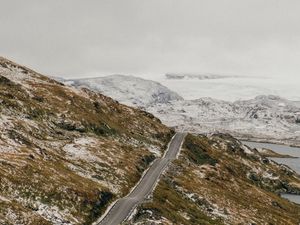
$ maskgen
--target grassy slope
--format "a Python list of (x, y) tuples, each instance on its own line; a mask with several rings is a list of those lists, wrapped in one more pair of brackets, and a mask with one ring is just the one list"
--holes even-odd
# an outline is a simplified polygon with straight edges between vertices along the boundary
[[(300, 223), (300, 206), (292, 203), (278, 196), (276, 192), (287, 190), (282, 186), (289, 187), (287, 184), (294, 185), (294, 191), (299, 191), (300, 178), (285, 168), (268, 161), (258, 155), (258, 153), (248, 154), (241, 148), (240, 143), (229, 136), (216, 135), (209, 138), (203, 136), (195, 137), (197, 136), (188, 135), (184, 144), (182, 153), (179, 159), (170, 167), (169, 171), (160, 181), (153, 195), (153, 200), (150, 200), (142, 205), (130, 223), (150, 224), (151, 220), (161, 221), (162, 224), (269, 224), (295, 225)], [(266, 172), (280, 179), (270, 179), (265, 176)], [(255, 179), (252, 178), (256, 175)]]

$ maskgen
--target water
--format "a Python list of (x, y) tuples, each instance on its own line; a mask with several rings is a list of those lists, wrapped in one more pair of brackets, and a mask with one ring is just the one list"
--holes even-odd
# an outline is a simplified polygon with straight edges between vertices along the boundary
[(280, 196), (289, 200), (298, 204), (300, 204), (300, 195), (285, 194), (283, 194)]
[[(252, 142), (244, 141), (243, 143), (253, 148), (265, 148), (273, 150), (273, 151), (281, 154), (288, 155), (296, 157), (300, 157), (300, 148), (285, 146), (286, 145), (272, 144), (264, 143)], [(283, 164), (287, 165), (299, 174), (300, 174), (300, 158), (271, 158), (272, 160), (277, 162)], [(283, 193), (282, 197), (294, 202), (300, 204), (300, 195), (284, 194)]]
[(299, 157), (299, 158), (270, 158), (273, 160), (279, 163), (287, 165), (294, 170), (299, 174), (300, 174), (300, 152), (300, 148), (293, 147), (282, 145), (276, 144), (260, 143), (254, 142), (250, 142), (244, 141), (243, 143), (253, 148), (265, 148), (270, 149), (280, 154), (288, 155), (296, 157)]

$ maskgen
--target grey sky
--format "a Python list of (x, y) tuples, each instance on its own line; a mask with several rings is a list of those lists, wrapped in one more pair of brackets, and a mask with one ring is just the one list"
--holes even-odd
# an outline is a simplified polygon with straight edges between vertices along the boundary
[(1, 5), (0, 10), (0, 54), (49, 75), (64, 76), (68, 77), (102, 75), (115, 73), (134, 74), (162, 74), (168, 72), (206, 72), (263, 76), (269, 75), (287, 77), (299, 76), (300, 72), (300, 0), (153, 0), (39, 0), (0, 0)]

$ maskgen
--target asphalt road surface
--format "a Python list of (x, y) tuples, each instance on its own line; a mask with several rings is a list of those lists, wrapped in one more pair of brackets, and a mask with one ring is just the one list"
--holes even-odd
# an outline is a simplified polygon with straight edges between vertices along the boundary
[(175, 159), (180, 150), (181, 145), (184, 139), (185, 135), (184, 133), (176, 133), (170, 143), (166, 153), (163, 157), (155, 160), (146, 173), (141, 179), (138, 184), (132, 192), (127, 196), (118, 200), (102, 220), (97, 225), (117, 225), (123, 222), (129, 216), (133, 209), (147, 197), (153, 190), (160, 177), (164, 170), (171, 161)]

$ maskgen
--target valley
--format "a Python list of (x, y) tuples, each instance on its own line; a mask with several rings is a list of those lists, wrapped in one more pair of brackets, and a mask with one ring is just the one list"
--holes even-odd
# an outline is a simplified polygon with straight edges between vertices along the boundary
[(79, 0), (45, 1), (30, 0), (22, 1), (1, 1), (0, 16), (0, 225), (300, 225), (300, 69), (299, 65), (300, 49), (300, 1), (281, 1), (241, 0), (219, 1), (195, 0), (182, 1), (178, 0), (116, 0), (86, 1)]
[[(253, 100), (230, 103), (213, 99), (185, 100), (175, 93), (158, 83), (127, 77), (113, 77), (114, 81), (113, 85), (107, 80), (98, 87), (96, 80), (87, 82), (83, 81), (76, 85), (70, 81), (60, 82), (4, 58), (0, 58), (0, 182), (0, 224), (11, 225), (19, 224), (40, 225), (75, 225), (99, 223), (107, 210), (113, 203), (136, 194), (139, 198), (129, 204), (123, 203), (129, 211), (125, 210), (122, 218), (113, 224), (157, 224), (265, 224), (294, 225), (300, 222), (300, 206), (281, 197), (282, 194), (300, 194), (300, 176), (290, 168), (267, 158), (254, 148), (250, 148), (234, 137), (236, 132), (244, 137), (261, 138), (274, 137), (274, 141), (282, 141), (297, 144), (299, 139), (291, 134), (298, 131), (297, 115), (299, 103), (273, 96), (260, 96)], [(180, 154), (176, 157), (180, 140), (172, 152), (167, 151), (168, 145), (176, 130), (189, 132), (183, 142)], [(142, 89), (132, 88), (133, 82), (137, 87), (140, 82), (145, 86), (150, 88), (152, 92), (143, 93)], [(107, 96), (98, 88), (108, 84), (107, 89), (116, 96)], [(266, 136), (262, 136), (257, 127), (265, 124)], [(117, 85), (119, 79), (129, 81), (121, 87)], [(244, 129), (252, 133), (242, 133)], [(148, 96), (139, 101), (142, 95)], [(123, 104), (131, 101), (130, 106)], [(228, 124), (236, 124), (232, 128)], [(95, 85), (89, 89), (91, 83)]]

